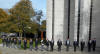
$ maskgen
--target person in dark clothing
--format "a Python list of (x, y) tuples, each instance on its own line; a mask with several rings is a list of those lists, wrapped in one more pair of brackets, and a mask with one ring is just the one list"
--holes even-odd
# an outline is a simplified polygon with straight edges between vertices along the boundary
[(70, 42), (68, 37), (65, 43), (66, 47), (66, 51), (69, 51)]
[(6, 40), (4, 36), (3, 37), (2, 41), (3, 45), (3, 48), (5, 46), (6, 42)]
[(38, 48), (38, 39), (36, 37), (35, 44), (35, 49), (37, 52)]
[(47, 38), (46, 43), (47, 50), (46, 48), (47, 52), (49, 48), (49, 40)]
[(93, 51), (95, 51), (96, 45), (96, 40), (95, 37), (92, 41), (92, 47)]
[(11, 48), (15, 47), (14, 46), (14, 40), (15, 39), (11, 38)]
[(21, 48), (21, 40), (22, 39), (18, 38), (18, 48)]
[(88, 41), (88, 52), (92, 51), (91, 50), (92, 43), (91, 39), (89, 40)]
[(9, 38), (10, 44), (9, 42), (10, 49), (11, 47), (11, 38)]
[(5, 39), (6, 43), (6, 47), (8, 47), (8, 38)]
[(58, 51), (61, 51), (62, 41), (59, 39), (57, 42), (58, 47)]
[(17, 41), (18, 40), (14, 39), (14, 47), (16, 50), (17, 46)]
[(54, 44), (54, 40), (52, 39), (50, 42), (50, 46), (52, 52), (53, 50)]
[(8, 41), (8, 46), (10, 49), (10, 39), (9, 37), (7, 43)]
[(81, 42), (80, 41), (81, 51), (85, 50), (84, 49), (85, 43), (83, 40), (83, 38)]
[(33, 41), (30, 37), (30, 49), (32, 52), (33, 46)]
[(24, 50), (26, 50), (27, 46), (27, 41), (25, 37), (24, 39)]
[(45, 41), (41, 40), (41, 51), (43, 51), (44, 47), (44, 42)]
[(73, 43), (74, 48), (74, 52), (76, 52), (77, 45), (77, 41), (76, 39)]

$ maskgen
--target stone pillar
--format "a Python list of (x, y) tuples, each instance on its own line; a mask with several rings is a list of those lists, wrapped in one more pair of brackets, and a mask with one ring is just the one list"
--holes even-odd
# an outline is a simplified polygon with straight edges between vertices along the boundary
[(53, 10), (52, 5), (53, 1), (51, 0), (47, 0), (47, 15), (46, 22), (47, 20), (46, 24), (47, 22), (46, 27), (46, 38), (50, 40), (52, 39), (52, 8)]
[(57, 45), (58, 38), (59, 40), (60, 38), (63, 42), (63, 30), (64, 22), (63, 24), (64, 18), (64, 0), (55, 0), (55, 11), (54, 15), (55, 13), (54, 20), (55, 20), (54, 23), (54, 37), (55, 45)]
[(78, 28), (77, 30), (78, 23), (77, 25), (78, 21), (78, 0), (75, 0), (75, 13), (74, 26), (74, 40), (77, 40), (77, 32)]
[(82, 21), (82, 29), (81, 33), (82, 33), (80, 36), (80, 42), (82, 38), (84, 41), (87, 41), (89, 36), (89, 29), (90, 17), (90, 7), (91, 3), (90, 5), (91, 1), (92, 0), (83, 0), (82, 2), (84, 3), (80, 5), (84, 6), (83, 7), (82, 10), (82, 17), (81, 15)]

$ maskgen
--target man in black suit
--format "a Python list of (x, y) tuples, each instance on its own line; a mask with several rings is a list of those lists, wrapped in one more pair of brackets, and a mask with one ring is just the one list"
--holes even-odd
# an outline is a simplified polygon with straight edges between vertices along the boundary
[(31, 52), (33, 48), (33, 41), (31, 37), (30, 39), (30, 48)]
[(96, 39), (95, 37), (92, 41), (92, 47), (93, 51), (95, 51), (96, 45)]
[(91, 39), (89, 40), (88, 41), (88, 52), (92, 51), (91, 50), (92, 43)]
[(70, 42), (68, 37), (65, 43), (66, 47), (66, 51), (69, 51)]
[(50, 46), (52, 52), (53, 50), (54, 44), (54, 40), (52, 39), (50, 42)]
[(17, 41), (18, 40), (14, 39), (14, 47), (16, 50), (17, 46)]
[(5, 39), (6, 43), (6, 47), (8, 47), (8, 38)]
[(7, 43), (8, 41), (8, 46), (10, 49), (10, 39), (9, 37)]
[(25, 37), (24, 39), (24, 50), (26, 50), (27, 46), (27, 41)]
[(18, 38), (18, 48), (21, 48), (21, 40), (22, 39)]
[(83, 41), (83, 38), (80, 43), (81, 47), (81, 51), (85, 50), (84, 49), (85, 43), (85, 41)]
[(47, 38), (46, 43), (47, 50), (48, 52), (49, 44), (49, 40)]
[(14, 46), (14, 40), (15, 39), (11, 38), (11, 48), (15, 47)]
[(73, 43), (74, 48), (74, 52), (76, 52), (76, 48), (78, 44), (76, 39)]
[(59, 39), (57, 42), (58, 47), (58, 51), (61, 51), (62, 41)]
[(3, 37), (2, 41), (3, 45), (3, 48), (5, 46), (6, 42), (6, 40), (4, 36)]
[(37, 52), (38, 48), (38, 39), (36, 37), (35, 44), (35, 49)]

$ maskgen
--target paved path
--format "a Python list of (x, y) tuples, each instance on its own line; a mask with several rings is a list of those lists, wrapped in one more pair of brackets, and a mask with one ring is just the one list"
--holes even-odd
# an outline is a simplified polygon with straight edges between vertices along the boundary
[(4, 47), (4, 48), (0, 46), (0, 54), (100, 54), (100, 48), (98, 48), (96, 52), (87, 52), (87, 50), (86, 48), (84, 52), (81, 52), (79, 49), (75, 52), (74, 52), (72, 47), (70, 47), (70, 51), (68, 52), (65, 51), (65, 47), (64, 46), (61, 52), (59, 52), (57, 51), (57, 47), (56, 46), (53, 52), (47, 51), (43, 50), (45, 51), (37, 50), (39, 51), (32, 50), (31, 52), (29, 49), (25, 50), (17, 49), (12, 48), (8, 48)]

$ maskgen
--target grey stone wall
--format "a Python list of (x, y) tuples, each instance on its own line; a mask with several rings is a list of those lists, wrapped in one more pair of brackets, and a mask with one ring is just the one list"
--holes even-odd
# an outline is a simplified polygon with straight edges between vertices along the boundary
[(100, 0), (93, 0), (93, 14), (92, 18), (93, 16), (92, 21), (92, 38), (96, 38), (97, 42), (97, 47), (100, 47)]

